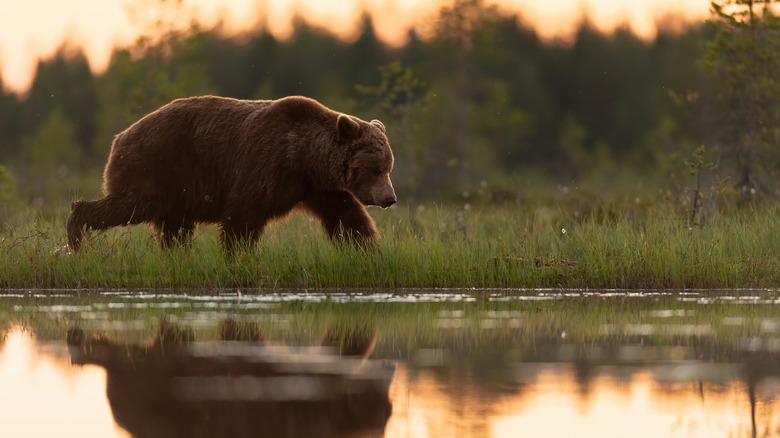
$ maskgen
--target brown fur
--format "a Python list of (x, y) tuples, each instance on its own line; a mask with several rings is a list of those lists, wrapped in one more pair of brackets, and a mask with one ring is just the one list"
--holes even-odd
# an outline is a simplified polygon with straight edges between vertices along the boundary
[[(79, 328), (69, 328), (67, 335), (68, 351), (73, 364), (101, 366), (105, 371), (107, 397), (115, 421), (133, 437), (312, 437), (326, 438), (384, 436), (385, 427), (392, 411), (389, 390), (395, 371), (393, 363), (369, 359), (377, 336), (369, 327), (357, 326), (341, 331), (341, 335), (329, 331), (323, 345), (334, 348), (304, 349), (260, 341), (263, 335), (253, 322), (228, 320), (222, 326), (222, 342), (196, 341), (191, 330), (178, 327), (163, 320), (156, 335), (143, 345), (130, 345), (99, 335), (88, 336)], [(279, 387), (275, 382), (286, 382), (288, 386), (318, 389), (307, 398), (270, 390)]]
[(393, 156), (382, 123), (375, 120), (368, 122), (330, 110), (314, 100), (303, 97), (291, 97), (270, 101), (250, 101), (210, 96), (177, 99), (147, 115), (115, 137), (103, 177), (103, 198), (93, 201), (75, 200), (67, 225), (70, 247), (77, 251), (86, 231), (143, 223), (152, 223), (164, 247), (189, 241), (196, 223), (219, 223), (223, 245), (229, 249), (242, 242), (255, 243), (270, 220), (283, 218), (297, 206), (316, 216), (332, 239), (347, 239), (359, 243), (376, 241), (378, 231), (364, 206), (388, 207), (396, 201), (389, 175), (393, 166)]

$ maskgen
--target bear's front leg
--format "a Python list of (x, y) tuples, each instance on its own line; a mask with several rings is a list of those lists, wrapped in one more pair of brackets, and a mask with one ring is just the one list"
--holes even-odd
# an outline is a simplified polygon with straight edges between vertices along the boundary
[(318, 218), (332, 241), (346, 241), (361, 246), (372, 245), (376, 243), (378, 236), (375, 223), (362, 204), (351, 194), (347, 192), (321, 192), (310, 195), (303, 203), (305, 209)]
[(221, 242), (224, 249), (229, 253), (233, 253), (236, 249), (245, 248), (249, 248), (256, 244), (260, 237), (268, 219), (264, 218), (252, 217), (238, 213), (226, 214), (221, 221)]

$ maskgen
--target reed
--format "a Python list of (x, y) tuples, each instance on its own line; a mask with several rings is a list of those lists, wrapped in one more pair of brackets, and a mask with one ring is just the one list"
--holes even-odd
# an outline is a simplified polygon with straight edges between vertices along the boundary
[(45, 218), (30, 210), (14, 215), (0, 229), (0, 288), (232, 288), (491, 288), (654, 288), (669, 289), (771, 287), (780, 284), (780, 222), (776, 221), (780, 208), (772, 205), (719, 214), (709, 219), (705, 227), (689, 226), (685, 213), (659, 203), (647, 207), (631, 202), (602, 204), (577, 201), (570, 203), (490, 206), (434, 206), (401, 207), (387, 211), (371, 210), (382, 233), (379, 250), (366, 251), (330, 244), (315, 221), (297, 214), (284, 223), (271, 225), (257, 246), (226, 257), (218, 242), (216, 226), (198, 226), (191, 247), (160, 250), (147, 227), (120, 228), (93, 235), (77, 255), (67, 251), (63, 215)]

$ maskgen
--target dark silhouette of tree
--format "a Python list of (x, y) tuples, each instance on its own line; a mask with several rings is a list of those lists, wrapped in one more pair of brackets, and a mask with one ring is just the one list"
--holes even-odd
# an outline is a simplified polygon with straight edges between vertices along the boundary
[(772, 7), (780, 3), (774, 0), (721, 0), (712, 2), (712, 17), (708, 22), (715, 30), (714, 38), (708, 43), (704, 66), (720, 78), (723, 86), (722, 97), (726, 103), (727, 112), (724, 122), (728, 129), (725, 134), (731, 155), (736, 158), (738, 169), (737, 187), (745, 197), (755, 191), (777, 199), (778, 194), (769, 181), (776, 179), (780, 170), (778, 150), (780, 143), (780, 113), (776, 110), (780, 102), (780, 59), (777, 55), (780, 51), (780, 20)]
[(63, 45), (52, 58), (38, 62), (35, 76), (28, 94), (23, 103), (21, 120), (22, 128), (28, 134), (34, 132), (47, 121), (50, 113), (59, 110), (75, 127), (77, 140), (82, 147), (82, 153), (88, 152), (85, 146), (89, 145), (95, 133), (95, 125), (94, 116), (97, 111), (97, 97), (94, 80), (85, 55), (82, 51)]
[[(603, 34), (585, 20), (570, 42), (541, 40), (534, 30), (519, 17), (480, 0), (455, 0), (426, 21), (431, 24), (424, 38), (412, 29), (402, 47), (389, 47), (376, 36), (373, 11), (366, 11), (354, 40), (344, 41), (296, 16), (290, 38), (277, 40), (264, 26), (237, 36), (226, 36), (222, 28), (177, 27), (170, 21), (187, 8), (181, 0), (137, 0), (130, 12), (145, 35), (129, 47), (116, 48), (106, 71), (94, 77), (82, 52), (65, 47), (50, 58), (40, 61), (30, 92), (22, 96), (0, 92), (0, 160), (21, 181), (28, 175), (29, 151), (22, 150), (56, 124), (73, 128), (73, 142), (65, 142), (79, 152), (75, 172), (99, 174), (114, 135), (151, 111), (177, 97), (212, 94), (251, 99), (271, 99), (291, 95), (307, 95), (337, 109), (367, 118), (384, 118), (398, 157), (398, 170), (414, 199), (454, 200), (494, 184), (504, 187), (508, 200), (522, 191), (514, 176), (529, 173), (569, 185), (583, 179), (607, 186), (623, 174), (663, 176), (685, 171), (681, 158), (703, 143), (713, 163), (720, 154), (740, 161), (741, 187), (772, 193), (773, 172), (778, 171), (776, 150), (778, 136), (777, 89), (777, 40), (774, 14), (763, 11), (771, 2), (727, 2), (743, 9), (753, 3), (754, 17), (738, 18), (731, 9), (721, 9), (710, 27), (670, 20), (655, 39), (640, 39), (626, 28)], [(379, 105), (366, 105), (355, 85), (367, 85)], [(705, 60), (711, 76), (697, 66), (706, 40), (713, 40)], [(405, 101), (404, 91), (417, 90), (423, 82), (425, 91)], [(62, 156), (52, 144), (51, 156)], [(674, 178), (670, 184), (685, 185)]]
[(21, 103), (18, 96), (12, 93), (5, 93), (2, 80), (0, 76), (0, 162), (10, 161), (18, 151), (18, 145), (22, 130), (21, 121), (23, 112)]

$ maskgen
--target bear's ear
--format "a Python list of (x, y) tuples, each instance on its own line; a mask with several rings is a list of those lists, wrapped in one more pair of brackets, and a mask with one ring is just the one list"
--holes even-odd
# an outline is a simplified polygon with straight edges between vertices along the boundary
[(372, 119), (370, 123), (380, 128), (380, 130), (384, 133), (386, 133), (386, 129), (383, 123), (380, 121), (376, 119)]
[(349, 116), (345, 114), (339, 114), (337, 121), (337, 125), (339, 137), (339, 139), (343, 139), (347, 140), (352, 139), (358, 136), (360, 130), (360, 126), (357, 121), (354, 120)]

